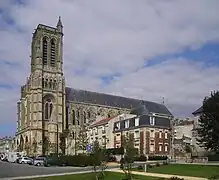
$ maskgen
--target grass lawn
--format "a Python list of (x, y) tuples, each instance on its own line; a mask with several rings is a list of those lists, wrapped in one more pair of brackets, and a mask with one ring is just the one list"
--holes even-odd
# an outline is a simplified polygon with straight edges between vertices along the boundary
[[(94, 173), (85, 173), (87, 174), (81, 174), (69, 175), (61, 176), (51, 177), (35, 178), (31, 180), (95, 180), (95, 178)], [(106, 172), (106, 178), (103, 180), (122, 180), (122, 179), (124, 176), (124, 174), (111, 172)], [(139, 180), (158, 180), (158, 178), (152, 177), (140, 176), (134, 175), (134, 179)]]
[(200, 177), (204, 177), (208, 178), (217, 175), (219, 175), (219, 166), (196, 165), (184, 164), (172, 164), (168, 165), (163, 165), (159, 167), (153, 167), (148, 169), (148, 172), (156, 173), (169, 174), (176, 175), (189, 176)]

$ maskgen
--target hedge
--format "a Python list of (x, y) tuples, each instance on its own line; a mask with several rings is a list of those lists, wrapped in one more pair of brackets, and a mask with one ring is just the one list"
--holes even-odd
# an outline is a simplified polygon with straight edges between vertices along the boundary
[(118, 148), (110, 148), (105, 150), (105, 154), (108, 155), (123, 155), (124, 153), (124, 148), (122, 147)]
[(169, 158), (166, 156), (150, 156), (149, 155), (148, 160), (167, 160)]
[(208, 161), (219, 161), (219, 154), (212, 154), (214, 155), (210, 155), (206, 156), (208, 157)]
[(92, 166), (95, 162), (97, 166), (98, 164), (99, 166), (100, 162), (96, 162), (98, 161), (91, 155), (66, 155), (68, 156), (64, 156), (56, 157), (58, 156), (48, 157), (46, 165), (53, 165), (60, 166), (64, 165), (69, 166), (81, 167)]
[(135, 161), (147, 161), (147, 157), (145, 155), (141, 155), (137, 157), (136, 156)]

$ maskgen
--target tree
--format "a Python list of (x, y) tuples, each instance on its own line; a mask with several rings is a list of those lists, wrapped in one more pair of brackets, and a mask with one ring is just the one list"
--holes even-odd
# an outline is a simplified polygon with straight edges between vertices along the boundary
[(60, 139), (59, 146), (61, 150), (61, 152), (64, 156), (65, 153), (66, 145), (65, 139), (66, 141), (66, 135), (64, 132), (60, 134), (59, 139)]
[(76, 138), (76, 141), (75, 146), (76, 150), (80, 150), (84, 153), (86, 151), (87, 143), (88, 145), (88, 140), (87, 133), (85, 128), (81, 128), (83, 129), (80, 129), (79, 133)]
[(32, 145), (34, 155), (36, 152), (37, 154), (37, 148), (38, 148), (36, 139), (34, 139)]
[(100, 179), (98, 177), (97, 171), (97, 167), (101, 164), (102, 156), (102, 152), (103, 152), (101, 148), (100, 147), (99, 143), (96, 139), (96, 141), (94, 141), (92, 148), (91, 157), (92, 155), (93, 167), (96, 179), (96, 180)]
[(43, 149), (43, 154), (46, 155), (44, 154), (48, 155), (50, 148), (50, 142), (48, 136), (45, 136), (44, 134), (43, 139), (43, 145), (42, 143)]
[(210, 97), (204, 99), (202, 109), (203, 107), (203, 111), (199, 119), (199, 126), (196, 130), (198, 135), (197, 140), (200, 146), (206, 148), (204, 149), (215, 151), (213, 152), (218, 152), (219, 150), (219, 93), (218, 91), (216, 92), (212, 92)]
[(131, 171), (132, 169), (132, 165), (134, 161), (134, 159), (137, 154), (137, 150), (134, 146), (134, 138), (133, 134), (128, 134), (130, 135), (125, 136), (124, 141), (124, 147), (125, 151), (124, 158), (121, 160), (122, 166), (121, 166), (125, 174), (126, 180), (132, 180), (133, 178)]

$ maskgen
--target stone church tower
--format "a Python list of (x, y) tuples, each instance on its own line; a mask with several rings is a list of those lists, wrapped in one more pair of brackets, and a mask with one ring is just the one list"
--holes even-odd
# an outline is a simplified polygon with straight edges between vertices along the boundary
[(63, 27), (60, 16), (56, 28), (40, 24), (36, 28), (32, 38), (31, 55), (31, 70), (29, 78), (27, 78), (26, 84), (21, 89), (21, 100), (17, 103), (18, 107), (18, 115), (16, 139), (16, 143), (18, 151), (23, 151), (29, 154), (43, 154), (60, 152), (59, 148), (59, 136), (65, 126), (65, 79), (63, 73)]

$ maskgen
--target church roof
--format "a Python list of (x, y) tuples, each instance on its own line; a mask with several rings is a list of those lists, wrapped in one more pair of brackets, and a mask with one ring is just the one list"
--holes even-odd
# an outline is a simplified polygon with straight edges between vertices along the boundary
[(89, 91), (77, 89), (67, 87), (65, 88), (66, 92), (66, 101), (81, 102), (93, 104), (97, 104), (106, 106), (122, 108), (131, 109), (136, 108), (141, 104), (145, 105), (146, 108), (148, 112), (150, 112), (164, 114), (171, 116), (172, 116), (171, 112), (169, 111), (165, 105), (152, 102), (148, 101), (144, 101), (136, 99), (118, 96), (107, 94)]

